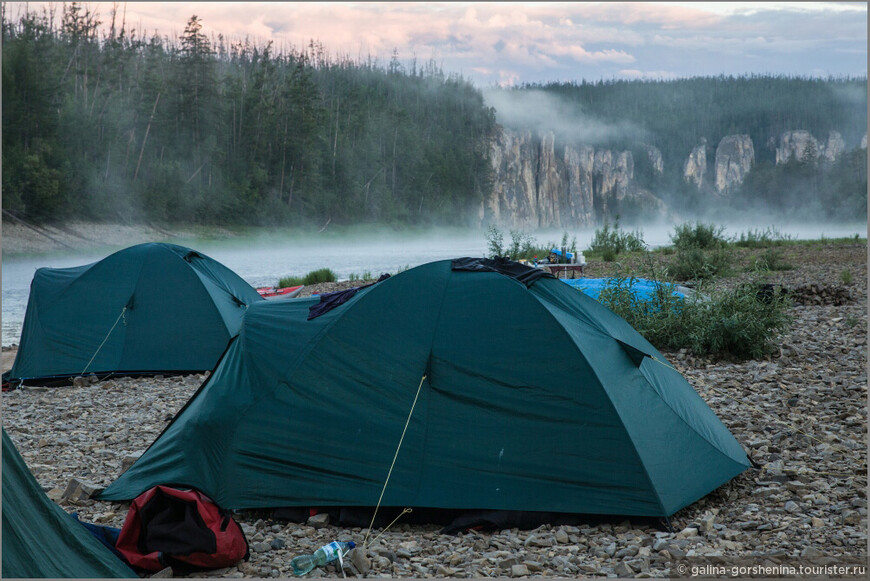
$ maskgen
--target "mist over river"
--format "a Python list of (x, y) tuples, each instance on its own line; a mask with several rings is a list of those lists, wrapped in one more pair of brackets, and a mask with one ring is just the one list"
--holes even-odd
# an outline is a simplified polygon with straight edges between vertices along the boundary
[[(345, 235), (328, 232), (304, 236), (280, 235), (249, 235), (220, 239), (176, 239), (171, 241), (197, 250), (223, 263), (253, 286), (272, 286), (283, 276), (301, 276), (321, 268), (330, 268), (340, 280), (368, 274), (375, 278), (382, 273), (395, 273), (400, 270), (433, 261), (466, 256), (485, 256), (488, 248), (484, 230), (461, 230), (457, 229), (407, 233), (390, 231), (353, 233)], [(21, 256), (4, 256), (2, 264), (2, 346), (18, 344), (32, 278), (37, 268), (46, 267), (61, 268), (93, 263), (124, 246), (57, 253)], [(837, 225), (806, 225), (776, 228), (777, 233), (795, 239), (815, 239), (823, 237), (867, 236), (867, 223)], [(652, 248), (670, 243), (673, 225), (640, 228), (645, 242)], [(594, 229), (568, 231), (570, 238), (576, 236), (578, 249), (588, 249), (594, 235)], [(563, 231), (531, 232), (537, 244), (560, 242)], [(768, 226), (726, 227), (725, 234), (734, 237), (750, 229), (762, 231)], [(506, 247), (510, 242), (509, 229), (502, 229)]]

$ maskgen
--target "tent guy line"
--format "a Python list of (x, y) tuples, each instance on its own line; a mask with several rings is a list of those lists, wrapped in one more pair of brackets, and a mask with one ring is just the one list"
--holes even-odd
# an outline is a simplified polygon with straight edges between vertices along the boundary
[(396, 460), (403, 443), (406, 432), (418, 400), (422, 386), (428, 376), (424, 374), (421, 379), (406, 421), (396, 450), (376, 506), (368, 529), (363, 544), (363, 548), (366, 548), (369, 535), (373, 525), (395, 465)]
[[(81, 375), (84, 375), (111, 335), (118, 323), (125, 314), (128, 306), (124, 306), (121, 311), (121, 312), (113, 325), (83, 370)], [(126, 318), (125, 320), (125, 326), (126, 324)]]

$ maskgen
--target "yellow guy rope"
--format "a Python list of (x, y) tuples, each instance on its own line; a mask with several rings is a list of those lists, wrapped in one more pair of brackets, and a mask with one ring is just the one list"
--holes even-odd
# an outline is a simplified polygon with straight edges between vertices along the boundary
[(81, 373), (81, 375), (85, 375), (84, 374), (102, 348), (109, 337), (118, 323), (124, 315), (127, 309), (126, 305), (122, 310), (115, 322), (90, 360)]
[[(404, 427), (402, 433), (383, 487), (364, 540), (363, 544), (363, 548), (367, 547), (367, 542), (377, 513), (390, 478), (407, 429), (414, 410), (423, 384), (427, 377), (423, 374)], [(399, 516), (411, 510), (405, 509)], [(387, 528), (397, 521), (397, 517)]]

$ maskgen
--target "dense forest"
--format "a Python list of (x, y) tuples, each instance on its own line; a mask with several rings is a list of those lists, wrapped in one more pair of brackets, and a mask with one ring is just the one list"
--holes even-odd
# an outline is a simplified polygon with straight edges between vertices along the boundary
[(31, 220), (77, 217), (98, 220), (273, 224), (365, 221), (415, 223), (452, 220), (479, 205), (488, 185), (487, 147), (495, 127), (493, 111), (484, 106), (481, 94), (460, 77), (446, 74), (432, 62), (406, 67), (395, 58), (384, 64), (330, 56), (318, 44), (276, 55), (270, 47), (206, 38), (196, 15), (190, 18), (180, 39), (138, 37), (112, 13), (108, 32), (100, 32), (98, 16), (78, 3), (64, 4), (62, 15), (28, 13), (12, 23), (3, 14), (3, 208)]
[[(577, 135), (558, 135), (560, 127), (576, 127), (567, 117), (601, 129), (592, 145), (632, 150), (635, 161), (635, 181), (671, 204), (701, 212), (711, 202), (681, 179), (681, 167), (692, 148), (706, 138), (711, 161), (718, 141), (728, 134), (749, 134), (755, 144), (756, 165), (728, 203), (744, 206), (762, 202), (783, 212), (812, 200), (834, 218), (866, 214), (866, 151), (858, 147), (866, 131), (867, 79), (825, 79), (766, 76), (696, 78), (670, 81), (585, 81), (481, 90), (457, 74), (447, 74), (434, 62), (402, 62), (396, 52), (389, 62), (332, 55), (318, 42), (276, 53), (272, 46), (205, 36), (199, 17), (191, 16), (180, 37), (142, 37), (128, 28), (119, 14), (100, 15), (73, 1), (57, 12), (25, 13), (13, 21), (2, 13), (2, 164), (3, 209), (30, 221), (51, 221), (70, 218), (126, 222), (316, 225), (368, 222), (396, 224), (477, 223), (481, 202), (492, 193), (491, 147), (500, 124), (512, 125), (510, 109), (491, 106), (511, 97), (541, 93), (559, 101), (557, 138), (567, 144)], [(806, 129), (822, 140), (831, 129), (842, 133), (847, 151), (833, 166), (806, 159), (775, 165), (775, 146), (782, 131)], [(664, 172), (656, 175), (644, 161), (643, 144), (655, 145), (663, 154)], [(534, 123), (527, 114), (519, 125)]]

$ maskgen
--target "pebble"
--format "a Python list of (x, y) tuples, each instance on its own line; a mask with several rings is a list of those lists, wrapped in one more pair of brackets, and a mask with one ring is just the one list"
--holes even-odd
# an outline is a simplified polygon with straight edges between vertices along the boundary
[(527, 576), (531, 573), (528, 568), (525, 564), (516, 564), (511, 567), (511, 577), (520, 577)]
[[(802, 290), (792, 310), (793, 328), (781, 338), (779, 351), (764, 360), (740, 362), (712, 360), (685, 353), (664, 353), (763, 469), (750, 469), (670, 518), (674, 533), (641, 521), (617, 521), (575, 526), (546, 526), (533, 530), (474, 531), (453, 536), (441, 535), (437, 525), (393, 525), (364, 555), (371, 565), (367, 573), (351, 560), (343, 574), (371, 577), (576, 577), (580, 576), (669, 577), (675, 559), (688, 558), (726, 563), (739, 557), (784, 562), (797, 556), (832, 565), (865, 551), (867, 535), (867, 247), (819, 246), (821, 261), (788, 260), (801, 268), (769, 274), (773, 283)], [(130, 505), (83, 497), (60, 499), (73, 479), (94, 490), (108, 486), (165, 429), (165, 418), (174, 415), (207, 377), (203, 375), (83, 382), (81, 387), (27, 388), (3, 393), (3, 424), (44, 490), (68, 512), (77, 511), (82, 521), (121, 527)], [(298, 524), (271, 520), (265, 511), (237, 511), (234, 515), (252, 546), (250, 562), (189, 576), (231, 578), (291, 578), (290, 559), (337, 539), (362, 542), (366, 531), (317, 520)], [(335, 566), (315, 569), (307, 577), (342, 578), (342, 570)], [(844, 286), (840, 273), (850, 269), (854, 282)]]

